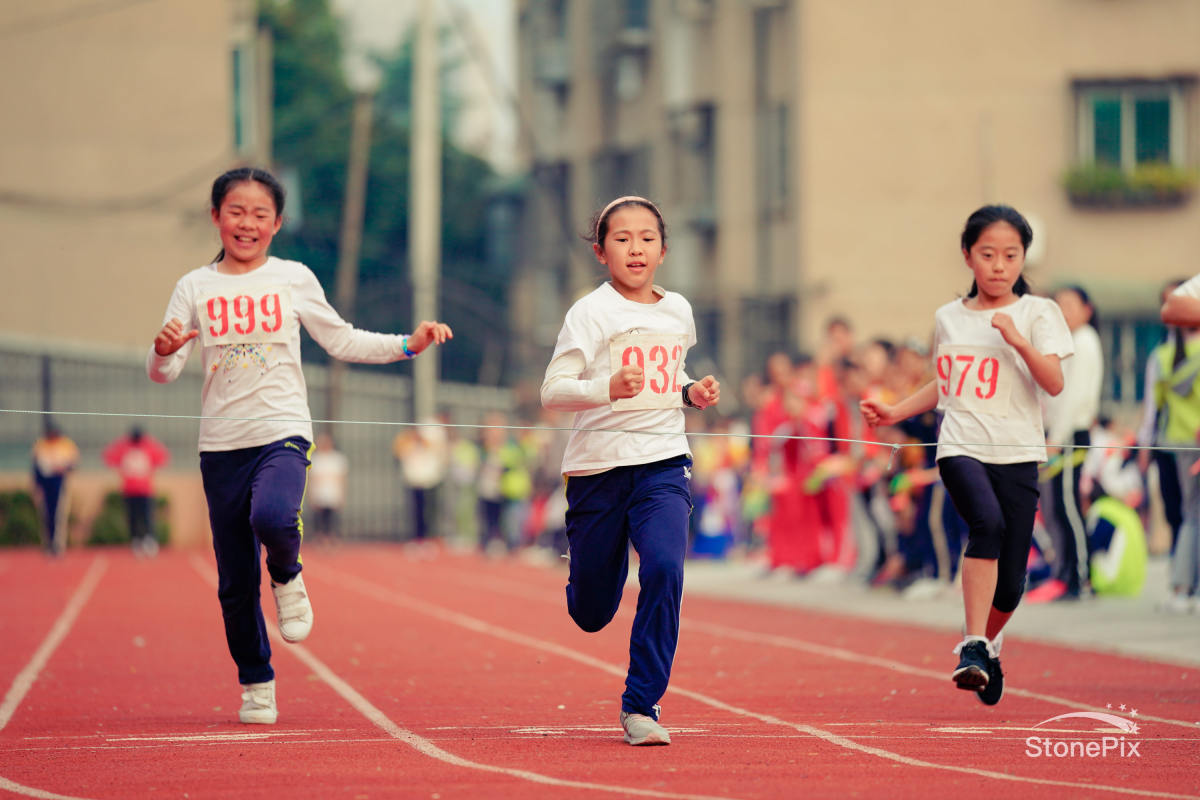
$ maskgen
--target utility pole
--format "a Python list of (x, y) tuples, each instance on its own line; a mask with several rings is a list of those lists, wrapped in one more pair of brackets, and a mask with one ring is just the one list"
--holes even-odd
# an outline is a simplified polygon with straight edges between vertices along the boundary
[[(352, 112), (350, 149), (348, 158), (346, 192), (344, 200), (336, 280), (336, 306), (345, 319), (352, 322), (357, 288), (364, 218), (373, 107), (373, 93), (367, 89), (356, 92)], [(342, 419), (342, 397), (347, 366), (341, 359), (332, 359), (328, 375), (327, 418), (333, 420)]]
[[(438, 319), (438, 286), (440, 251), (441, 169), (441, 133), (438, 80), (438, 60), (434, 5), (433, 0), (420, 0), (412, 86), (413, 108), (410, 157), (410, 214), (409, 258), (413, 288), (413, 322)], [(414, 419), (421, 420), (433, 416), (436, 409), (436, 388), (438, 380), (438, 354), (436, 350), (417, 358), (414, 363)]]

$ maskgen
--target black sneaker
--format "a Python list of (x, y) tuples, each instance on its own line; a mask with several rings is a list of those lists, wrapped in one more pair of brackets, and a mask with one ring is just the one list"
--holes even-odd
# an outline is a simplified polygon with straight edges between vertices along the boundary
[(999, 658), (989, 658), (988, 673), (988, 682), (979, 692), (978, 697), (981, 702), (990, 706), (998, 703), (1003, 693), (1004, 678)]
[(959, 663), (952, 675), (952, 679), (959, 689), (980, 692), (986, 687), (989, 681), (989, 671), (990, 657), (986, 642), (979, 640), (965, 641), (955, 648), (961, 657)]

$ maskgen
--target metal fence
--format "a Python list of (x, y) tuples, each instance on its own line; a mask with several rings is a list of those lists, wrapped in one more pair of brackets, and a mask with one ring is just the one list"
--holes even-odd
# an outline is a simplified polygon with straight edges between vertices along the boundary
[[(171, 450), (173, 470), (198, 470), (198, 421), (202, 372), (198, 358), (193, 358), (179, 379), (165, 386), (152, 383), (146, 376), (143, 354), (0, 340), (0, 409), (0, 467), (0, 471), (28, 471), (31, 446), (44, 428), (46, 414), (21, 412), (47, 412), (81, 450), (81, 470), (103, 470), (102, 449), (136, 424), (163, 442)], [(351, 367), (345, 371), (341, 419), (348, 421), (329, 426), (338, 447), (350, 462), (348, 499), (342, 519), (342, 534), (351, 538), (406, 538), (410, 532), (408, 500), (393, 453), (392, 440), (408, 427), (394, 424), (359, 424), (412, 422), (411, 379), (379, 368)], [(515, 400), (510, 390), (492, 387), (444, 383), (438, 386), (438, 406), (454, 424), (476, 424), (488, 410), (513, 411)], [(322, 365), (306, 365), (304, 369), (312, 413), (315, 420), (325, 419), (330, 369)], [(184, 419), (160, 419), (153, 415), (178, 416)]]

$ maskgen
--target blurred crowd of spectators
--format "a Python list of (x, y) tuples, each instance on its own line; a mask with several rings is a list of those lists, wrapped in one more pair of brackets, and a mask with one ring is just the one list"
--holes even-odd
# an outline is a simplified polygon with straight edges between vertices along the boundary
[[(889, 428), (871, 429), (864, 424), (857, 405), (862, 398), (877, 395), (894, 402), (931, 380), (928, 348), (919, 342), (857, 341), (846, 320), (832, 319), (816, 355), (776, 352), (739, 389), (741, 414), (687, 413), (694, 457), (691, 556), (695, 558), (751, 558), (761, 562), (764, 576), (859, 582), (892, 588), (907, 596), (929, 596), (949, 589), (955, 580), (967, 529), (941, 486), (934, 457), (938, 418), (934, 411)], [(395, 438), (394, 452), (413, 495), (412, 541), (424, 542), (435, 536), (466, 542), (496, 556), (525, 548), (550, 556), (565, 553), (563, 480), (558, 470), (571, 416), (544, 412), (535, 420), (494, 413), (478, 429), (443, 426), (430, 419)], [(1078, 467), (1079, 507), (1090, 532), (1083, 563), (1105, 555), (1117, 532), (1122, 552), (1142, 552), (1140, 564), (1122, 563), (1120, 580), (1092, 579), (1082, 590), (1137, 594), (1144, 578), (1150, 459), (1134, 450), (1135, 431), (1098, 416), (1090, 434), (1097, 447), (1061, 452), (1054, 448), (1042, 475), (1050, 482), (1066, 460)], [(1056, 558), (1062, 547), (1039, 521), (1038, 540), (1030, 566), (1031, 586), (1054, 581)], [(1063, 594), (1042, 590), (1047, 601)]]

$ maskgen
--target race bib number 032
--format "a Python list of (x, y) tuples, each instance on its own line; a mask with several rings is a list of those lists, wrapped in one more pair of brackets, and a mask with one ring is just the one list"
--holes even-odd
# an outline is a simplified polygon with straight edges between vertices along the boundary
[(287, 342), (290, 333), (288, 323), (292, 316), (290, 289), (278, 288), (255, 289), (206, 296), (199, 299), (197, 310), (202, 339), (205, 346), (237, 344)]
[(683, 362), (685, 337), (678, 334), (631, 333), (620, 334), (610, 341), (610, 358), (613, 372), (626, 365), (634, 365), (642, 368), (644, 376), (643, 388), (636, 397), (617, 399), (611, 403), (612, 410), (639, 410), (682, 407), (682, 386), (679, 381), (679, 373)]
[(943, 345), (938, 348), (935, 364), (937, 373), (939, 407), (947, 409), (957, 408), (1002, 417), (1008, 416), (1013, 381), (1015, 377), (1015, 364), (1011, 351), (1003, 348)]

